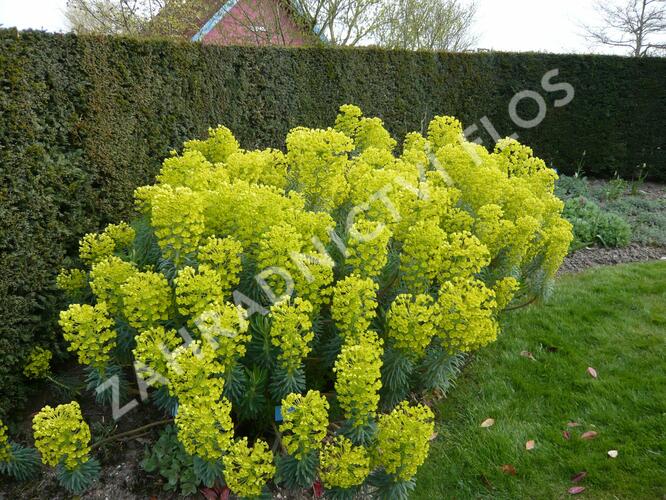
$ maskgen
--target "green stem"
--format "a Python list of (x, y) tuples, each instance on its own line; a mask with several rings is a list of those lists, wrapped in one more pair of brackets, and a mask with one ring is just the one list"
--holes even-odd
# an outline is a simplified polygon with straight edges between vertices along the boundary
[(528, 306), (536, 301), (538, 297), (535, 294), (530, 300), (525, 303), (515, 306), (505, 308), (504, 311), (510, 311), (520, 309)]
[(91, 449), (94, 449), (108, 442), (142, 433), (148, 429), (158, 426), (168, 424), (173, 422), (173, 419), (167, 419), (159, 421), (150, 423), (132, 430), (117, 434), (106, 438), (91, 445)]
[(79, 390), (62, 383), (48, 375), (46, 375), (46, 379), (56, 385), (64, 389), (70, 393), (73, 393), (78, 396), (80, 394)]

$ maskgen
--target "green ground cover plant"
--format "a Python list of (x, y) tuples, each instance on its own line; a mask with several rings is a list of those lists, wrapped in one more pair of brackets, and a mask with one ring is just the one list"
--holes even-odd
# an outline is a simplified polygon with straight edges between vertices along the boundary
[(587, 246), (623, 247), (630, 243), (662, 246), (666, 244), (666, 192), (662, 187), (660, 196), (658, 184), (651, 184), (649, 191), (643, 189), (646, 185), (643, 178), (630, 181), (618, 178), (607, 181), (590, 181), (580, 173), (573, 176), (561, 175), (556, 184), (556, 194), (565, 201), (564, 216), (573, 224), (575, 239), (570, 251)]
[(645, 245), (655, 245), (666, 246), (666, 196), (658, 198), (649, 198), (638, 194), (623, 196), (616, 200), (608, 202), (606, 208), (621, 216), (631, 225), (632, 241)]
[[(582, 498), (662, 498), (666, 492), (665, 456), (666, 415), (666, 262), (600, 268), (559, 278), (552, 300), (545, 304), (507, 314), (503, 322), (505, 334), (494, 344), (476, 353), (449, 398), (438, 406), (438, 440), (433, 444), (431, 455), (418, 474), (415, 499), (483, 498), (502, 499), (529, 498), (565, 498), (570, 487), (585, 487)], [(491, 417), (495, 424), (484, 429), (480, 424)], [(589, 430), (598, 433), (591, 439), (582, 439)], [(585, 471), (585, 477), (576, 484), (571, 480)], [(617, 458), (610, 458), (609, 450), (618, 450)], [(527, 441), (534, 441), (534, 449), (526, 450)]]

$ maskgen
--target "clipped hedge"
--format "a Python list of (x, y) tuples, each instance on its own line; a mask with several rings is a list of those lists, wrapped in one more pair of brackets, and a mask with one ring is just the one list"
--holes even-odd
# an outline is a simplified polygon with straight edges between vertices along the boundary
[[(55, 343), (54, 311), (58, 308), (53, 271), (75, 252), (78, 237), (131, 214), (132, 190), (153, 178), (168, 151), (190, 137), (203, 136), (209, 126), (222, 123), (234, 130), (244, 148), (281, 145), (288, 130), (297, 125), (316, 127), (331, 123), (340, 104), (353, 101), (371, 115), (381, 116), (393, 136), (401, 137), (411, 130), (420, 130), (437, 114), (457, 115), (466, 126), (477, 123), (486, 146), (492, 142), (478, 121), (487, 115), (502, 136), (518, 131), (521, 142), (532, 146), (536, 154), (563, 172), (574, 172), (581, 161), (588, 176), (632, 175), (636, 166), (646, 162), (651, 178), (666, 181), (666, 158), (663, 141), (666, 101), (666, 58), (627, 59), (622, 57), (487, 53), (461, 54), (353, 49), (222, 48), (161, 41), (142, 41), (0, 30), (0, 270), (0, 417), (22, 399), (20, 367), (31, 343)], [(506, 108), (513, 94), (524, 89), (538, 90), (548, 104), (546, 119), (536, 128), (522, 131), (512, 123)], [(567, 107), (552, 106), (563, 92), (546, 93), (539, 84), (544, 73), (557, 67), (560, 73), (553, 81), (572, 83), (577, 94)], [(537, 105), (526, 99), (519, 108), (520, 116), (534, 117)]]

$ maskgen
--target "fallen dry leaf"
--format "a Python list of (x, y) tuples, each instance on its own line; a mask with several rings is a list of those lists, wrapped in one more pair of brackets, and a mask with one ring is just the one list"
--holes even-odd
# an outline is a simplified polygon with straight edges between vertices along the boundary
[(596, 431), (587, 431), (582, 434), (581, 434), (580, 438), (584, 440), (590, 440), (595, 438), (598, 434)]
[(596, 379), (597, 377), (597, 371), (592, 367), (588, 367), (587, 369), (587, 373), (592, 377)]
[(566, 425), (569, 427), (577, 427), (581, 425), (577, 422), (571, 421)]
[(525, 444), (525, 446), (526, 450), (530, 450), (534, 449), (535, 445), (535, 441), (533, 440), (528, 440)]
[(501, 468), (502, 472), (509, 475), (514, 475), (514, 477), (517, 473), (517, 472), (514, 466), (510, 464), (503, 464)]
[(486, 419), (479, 425), (483, 428), (487, 428), (492, 426), (495, 424), (495, 420), (491, 418), (488, 418)]
[(437, 438), (438, 434), (437, 432), (433, 432), (429, 439), (430, 441), (434, 441)]
[(582, 471), (578, 473), (571, 477), (571, 482), (576, 483), (580, 482), (583, 479), (587, 476), (587, 472), (586, 471)]
[(563, 437), (565, 440), (569, 440), (571, 436), (570, 432), (565, 430), (565, 431), (562, 432)]
[(608, 456), (611, 458), (617, 458), (618, 454), (619, 454), (617, 450), (609, 450), (608, 452)]
[(520, 355), (524, 357), (528, 358), (534, 361), (536, 361), (536, 360), (532, 353), (528, 351), (521, 351)]
[(583, 492), (584, 490), (585, 492), (585, 487), (581, 486), (577, 486), (569, 488), (568, 493), (572, 495), (578, 494)]

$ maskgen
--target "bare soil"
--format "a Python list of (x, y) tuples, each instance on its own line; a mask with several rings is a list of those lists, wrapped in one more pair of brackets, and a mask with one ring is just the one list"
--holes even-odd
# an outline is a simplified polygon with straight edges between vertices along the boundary
[(635, 262), (640, 262), (658, 260), (666, 260), (666, 246), (643, 246), (635, 244), (622, 248), (606, 248), (590, 247), (579, 250), (567, 257), (559, 271), (560, 274), (565, 273), (572, 273), (579, 272), (592, 267), (607, 265), (612, 265)]

